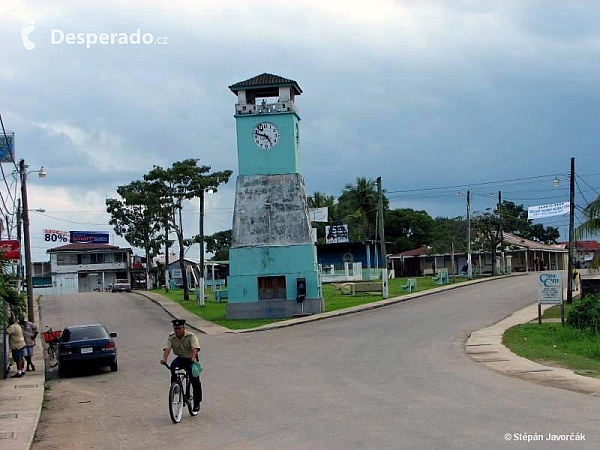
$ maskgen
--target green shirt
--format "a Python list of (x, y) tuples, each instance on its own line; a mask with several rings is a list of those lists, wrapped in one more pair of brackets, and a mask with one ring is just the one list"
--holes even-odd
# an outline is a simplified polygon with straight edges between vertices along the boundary
[(192, 358), (192, 350), (195, 348), (199, 350), (200, 348), (200, 344), (198, 338), (192, 333), (187, 330), (181, 340), (175, 334), (175, 332), (170, 333), (168, 339), (166, 348), (172, 349), (175, 355), (183, 358), (190, 359)]

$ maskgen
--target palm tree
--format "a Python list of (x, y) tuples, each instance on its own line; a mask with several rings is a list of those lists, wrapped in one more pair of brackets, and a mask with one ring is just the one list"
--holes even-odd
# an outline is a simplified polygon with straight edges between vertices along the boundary
[[(589, 237), (600, 233), (600, 195), (598, 198), (587, 205), (583, 211), (584, 221), (576, 230), (576, 240), (580, 240), (582, 238)], [(600, 254), (595, 254), (594, 259), (591, 263), (591, 268), (600, 268)]]
[(333, 195), (328, 195), (319, 191), (315, 191), (312, 195), (307, 198), (309, 208), (333, 207), (334, 205), (335, 199)]
[[(338, 199), (338, 205), (339, 221), (349, 223), (350, 233), (354, 240), (373, 239), (375, 234), (378, 205), (378, 196), (377, 192), (376, 181), (362, 177), (358, 177), (355, 185), (349, 183), (345, 186), (341, 196)], [(387, 209), (388, 200), (384, 197), (384, 209)]]

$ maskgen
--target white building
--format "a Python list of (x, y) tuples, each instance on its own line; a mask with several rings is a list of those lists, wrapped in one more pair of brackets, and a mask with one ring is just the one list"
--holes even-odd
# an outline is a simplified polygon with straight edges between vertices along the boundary
[(46, 250), (50, 255), (50, 262), (52, 281), (52, 295), (61, 295), (81, 292), (100, 291), (108, 290), (111, 284), (117, 279), (126, 279), (130, 281), (130, 265), (132, 249), (124, 248), (106, 244), (88, 244), (74, 243)]

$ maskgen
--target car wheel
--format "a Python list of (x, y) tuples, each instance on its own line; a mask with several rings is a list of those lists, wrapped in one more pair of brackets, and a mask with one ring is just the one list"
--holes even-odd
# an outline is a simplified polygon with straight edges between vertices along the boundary
[(118, 364), (116, 360), (115, 362), (110, 365), (110, 368), (111, 372), (116, 372), (118, 369)]

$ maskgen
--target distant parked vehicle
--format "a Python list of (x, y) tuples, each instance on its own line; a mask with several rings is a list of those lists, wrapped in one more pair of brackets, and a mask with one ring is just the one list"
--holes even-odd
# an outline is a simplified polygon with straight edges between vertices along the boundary
[(111, 288), (112, 292), (131, 292), (131, 284), (125, 279), (118, 279), (113, 283)]
[(60, 338), (58, 362), (59, 368), (59, 376), (65, 376), (72, 368), (84, 368), (109, 366), (113, 372), (118, 370), (117, 359), (117, 349), (113, 338), (118, 335), (115, 333), (109, 333), (101, 324), (92, 324), (88, 325), (65, 327)]

